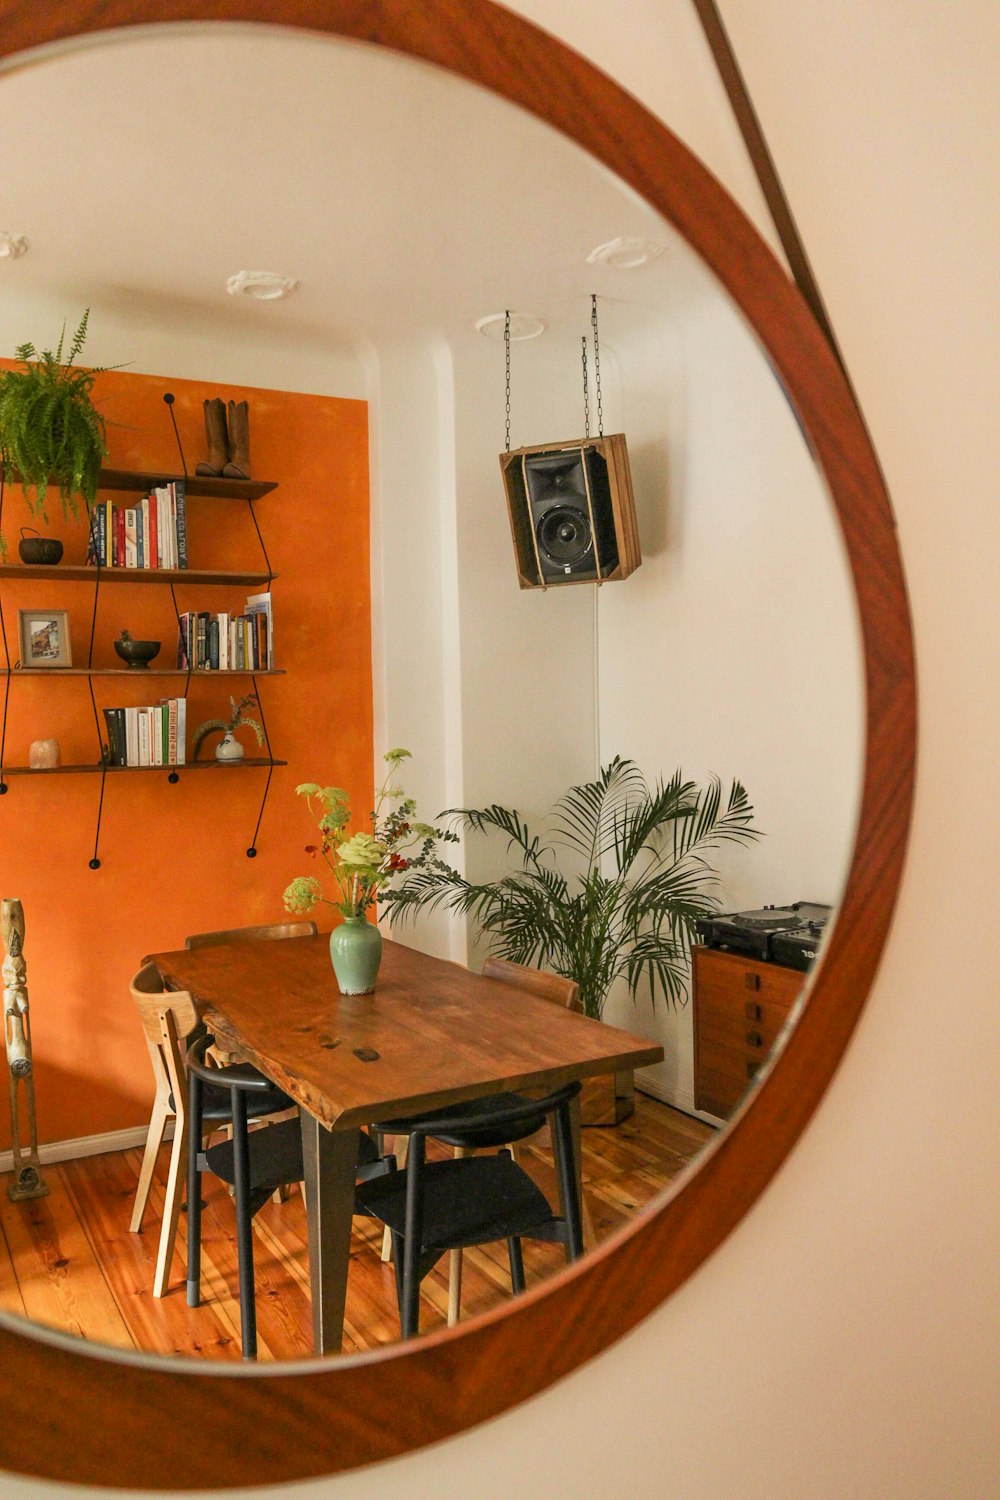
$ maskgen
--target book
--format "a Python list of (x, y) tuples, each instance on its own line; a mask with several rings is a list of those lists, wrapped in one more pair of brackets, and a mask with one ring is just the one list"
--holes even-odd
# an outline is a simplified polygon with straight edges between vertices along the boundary
[(150, 568), (159, 568), (161, 564), (159, 553), (159, 505), (154, 491), (143, 503), (148, 515), (149, 563)]
[(149, 719), (146, 708), (137, 708), (136, 712), (137, 724), (137, 738), (138, 758), (136, 764), (141, 767), (147, 767), (151, 765), (150, 754)]
[(177, 553), (175, 566), (185, 570), (188, 566), (187, 525), (186, 518), (186, 494), (184, 481), (171, 482), (170, 487), (173, 497), (176, 519), (175, 533), (176, 535)]
[(125, 710), (126, 724), (126, 765), (135, 766), (139, 764), (138, 715), (138, 710), (132, 706)]
[(167, 712), (166, 716), (167, 730), (167, 751), (165, 759), (168, 765), (178, 765), (178, 701), (175, 697), (166, 701)]
[(123, 766), (127, 764), (126, 755), (126, 749), (122, 736), (122, 723), (119, 716), (123, 711), (113, 708), (104, 708), (103, 713), (108, 733), (109, 764), (116, 766)]
[(246, 602), (246, 610), (249, 615), (259, 618), (263, 623), (263, 630), (258, 641), (258, 660), (256, 664), (263, 669), (271, 669), (274, 663), (273, 620), (272, 599), (271, 592), (265, 592), (248, 596)]
[(210, 670), (218, 670), (220, 662), (220, 630), (218, 617), (214, 617), (208, 623), (208, 660), (207, 665)]
[(126, 542), (126, 512), (124, 507), (115, 507), (116, 513), (116, 524), (115, 528), (116, 546), (115, 565), (122, 567), (126, 566), (127, 547)]
[(128, 507), (124, 510), (125, 532), (124, 566), (128, 568), (135, 568), (137, 564), (137, 539), (136, 508)]
[(176, 700), (177, 731), (175, 765), (186, 765), (186, 698), (182, 698)]

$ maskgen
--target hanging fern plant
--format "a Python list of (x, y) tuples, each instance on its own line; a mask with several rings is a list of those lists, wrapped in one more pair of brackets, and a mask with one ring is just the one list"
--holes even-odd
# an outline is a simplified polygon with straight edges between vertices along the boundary
[(64, 516), (78, 516), (78, 496), (82, 495), (89, 505), (95, 503), (102, 463), (107, 454), (105, 421), (90, 399), (95, 378), (105, 368), (79, 369), (74, 364), (85, 343), (90, 309), (85, 310), (63, 363), (65, 323), (56, 350), (37, 351), (32, 343), (21, 344), (15, 351), (24, 368), (0, 373), (0, 455), (5, 479), (20, 480), (30, 509), (47, 522), (45, 503), (49, 488), (58, 489)]

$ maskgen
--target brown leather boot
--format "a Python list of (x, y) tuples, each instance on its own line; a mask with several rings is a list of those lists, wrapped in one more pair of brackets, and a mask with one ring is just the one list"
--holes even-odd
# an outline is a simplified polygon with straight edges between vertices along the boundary
[(204, 476), (215, 477), (222, 475), (229, 456), (225, 404), (219, 397), (203, 401), (208, 453), (207, 460), (196, 464), (196, 474)]
[(228, 407), (229, 459), (222, 472), (225, 477), (248, 480), (251, 476), (250, 471), (249, 444), (249, 422), (248, 403), (229, 401)]

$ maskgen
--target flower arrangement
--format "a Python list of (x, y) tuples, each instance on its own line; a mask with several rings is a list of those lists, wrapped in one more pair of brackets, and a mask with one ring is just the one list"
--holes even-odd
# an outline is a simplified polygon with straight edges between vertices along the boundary
[(409, 871), (449, 868), (435, 856), (438, 840), (457, 842), (457, 835), (414, 820), (416, 802), (393, 783), (401, 763), (411, 756), (406, 749), (393, 749), (384, 756), (388, 769), (369, 817), (372, 830), (348, 834), (351, 812), (348, 794), (341, 788), (305, 783), (296, 788), (297, 795), (303, 796), (322, 837), (319, 844), (306, 845), (306, 854), (323, 859), (333, 880), (334, 899), (325, 895), (322, 881), (315, 876), (301, 876), (290, 882), (283, 895), (287, 911), (305, 915), (321, 902), (334, 907), (346, 918), (363, 917), (394, 876)]
[(197, 760), (202, 744), (209, 733), (220, 732), (225, 736), (232, 736), (238, 727), (247, 726), (253, 730), (259, 747), (263, 747), (265, 743), (264, 727), (247, 711), (257, 705), (257, 697), (250, 693), (239, 700), (230, 697), (230, 716), (228, 720), (217, 718), (206, 721), (196, 729), (193, 739), (193, 759)]

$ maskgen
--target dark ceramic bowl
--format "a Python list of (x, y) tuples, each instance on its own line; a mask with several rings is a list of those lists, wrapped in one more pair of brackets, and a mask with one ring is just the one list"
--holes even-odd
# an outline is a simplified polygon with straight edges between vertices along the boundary
[(118, 640), (114, 641), (114, 648), (118, 656), (125, 661), (130, 669), (147, 669), (149, 664), (159, 653), (161, 646), (159, 641), (133, 640), (127, 643)]
[(31, 565), (54, 565), (59, 563), (63, 555), (63, 543), (58, 539), (37, 536), (33, 537), (22, 537), (17, 545), (22, 562)]

